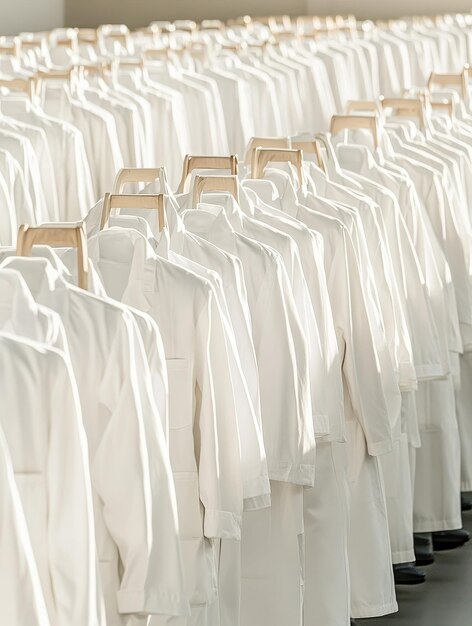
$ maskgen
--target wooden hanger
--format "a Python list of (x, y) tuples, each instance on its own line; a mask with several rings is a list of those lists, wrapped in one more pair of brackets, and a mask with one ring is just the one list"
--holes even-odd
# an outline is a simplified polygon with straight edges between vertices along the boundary
[(380, 113), (381, 109), (379, 102), (374, 100), (352, 100), (347, 103), (346, 110), (348, 114), (365, 111), (365, 112), (370, 111), (368, 112)]
[(465, 66), (463, 70), (460, 74), (447, 74), (431, 73), (427, 85), (431, 92), (433, 86), (438, 86), (442, 87), (455, 86), (460, 88), (461, 95), (464, 101), (468, 103), (469, 95), (468, 85), (469, 75), (468, 73), (469, 67)]
[(196, 207), (200, 200), (203, 193), (214, 192), (226, 192), (231, 194), (239, 205), (239, 198), (238, 177), (235, 175), (229, 175), (225, 176), (219, 175), (204, 176), (198, 175), (195, 176), (193, 192), (193, 207)]
[(145, 210), (155, 210), (158, 212), (159, 232), (163, 230), (165, 226), (165, 217), (164, 194), (113, 194), (107, 193), (104, 198), (103, 205), (100, 228), (102, 230), (108, 227), (109, 218), (112, 210), (123, 208)]
[(380, 102), (383, 109), (392, 109), (395, 114), (412, 117), (416, 117), (421, 127), (424, 128), (426, 124), (425, 107), (425, 102), (423, 97), (419, 96), (418, 97), (402, 98), (387, 98), (381, 97)]
[(316, 139), (310, 140), (296, 140), (290, 139), (290, 148), (297, 150), (302, 150), (304, 154), (315, 154), (319, 168), (326, 173), (326, 169), (321, 150), (319, 143)]
[(224, 24), (222, 21), (215, 19), (206, 19), (201, 22), (199, 28), (200, 31), (204, 30), (219, 31), (224, 30)]
[(40, 93), (40, 90), (43, 83), (49, 81), (60, 81), (67, 82), (71, 87), (73, 83), (73, 79), (77, 77), (77, 70), (73, 65), (71, 68), (64, 70), (39, 70), (35, 73), (34, 77), (35, 81), (35, 92), (36, 94)]
[(11, 92), (18, 92), (25, 93), (32, 99), (35, 92), (35, 83), (34, 79), (30, 78), (15, 78), (13, 79), (0, 79), (0, 88), (3, 87), (7, 88)]
[(112, 62), (112, 66), (118, 70), (121, 68), (125, 68), (134, 69), (134, 68), (143, 69), (144, 65), (144, 59), (124, 58), (116, 57)]
[(12, 56), (16, 58), (20, 58), (19, 57), (21, 46), (21, 42), (19, 38), (15, 37), (12, 41), (8, 42), (2, 42), (0, 45), (0, 55), (5, 55)]
[(87, 63), (77, 64), (74, 65), (80, 80), (84, 77), (93, 75), (97, 75), (104, 79), (106, 73), (112, 71), (112, 63), (110, 62), (103, 61), (98, 63), (90, 64)]
[(123, 194), (124, 185), (134, 183), (152, 183), (158, 180), (164, 182), (164, 185), (167, 181), (167, 173), (165, 167), (160, 167), (158, 168), (123, 168), (118, 171), (113, 186), (113, 194)]
[(96, 30), (92, 28), (76, 28), (77, 38), (79, 43), (88, 44), (96, 44), (98, 40), (98, 34)]
[(88, 289), (88, 263), (87, 238), (84, 223), (67, 225), (62, 224), (32, 227), (24, 224), (19, 227), (16, 254), (18, 256), (31, 256), (33, 246), (41, 244), (48, 245), (52, 247), (70, 247), (77, 248), (78, 286), (83, 289)]
[(445, 111), (449, 118), (454, 118), (454, 101), (447, 99), (443, 99), (439, 101), (429, 101), (429, 105), (430, 105), (433, 111), (436, 110)]
[(378, 119), (377, 115), (335, 115), (331, 117), (330, 131), (332, 135), (334, 135), (344, 130), (352, 130), (365, 129), (370, 131), (373, 137), (375, 150), (379, 147), (379, 132)]
[(183, 170), (181, 180), (178, 189), (178, 193), (188, 193), (188, 182), (192, 171), (199, 169), (212, 170), (230, 170), (231, 175), (238, 175), (238, 160), (236, 155), (222, 156), (204, 156), (186, 155), (183, 165)]
[(252, 137), (249, 142), (246, 151), (245, 160), (245, 164), (249, 165), (252, 161), (253, 155), (254, 150), (259, 147), (264, 148), (290, 148), (290, 139), (287, 137)]
[(143, 51), (142, 56), (144, 62), (146, 61), (165, 60), (169, 59), (170, 53), (170, 47), (164, 47), (162, 48), (149, 48)]
[(297, 174), (300, 187), (303, 185), (303, 151), (300, 149), (293, 149), (289, 148), (281, 149), (270, 149), (257, 147), (259, 148), (254, 149), (251, 170), (251, 177), (255, 179), (263, 177), (265, 168), (269, 162), (284, 162), (293, 164), (297, 170)]

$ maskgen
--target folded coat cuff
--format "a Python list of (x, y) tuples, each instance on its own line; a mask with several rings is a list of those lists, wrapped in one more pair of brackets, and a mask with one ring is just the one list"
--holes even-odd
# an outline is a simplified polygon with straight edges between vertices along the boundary
[(393, 450), (393, 440), (391, 439), (377, 442), (368, 442), (368, 452), (370, 456), (380, 456), (388, 453)]
[(241, 530), (242, 516), (232, 512), (209, 509), (205, 509), (204, 524), (204, 535), (208, 538), (216, 538), (241, 540)]
[(161, 614), (175, 616), (186, 616), (190, 615), (190, 606), (186, 597), (181, 597), (175, 594), (170, 594), (163, 591), (159, 592), (142, 590), (139, 591), (117, 590), (117, 597), (118, 613), (123, 614), (154, 615)]

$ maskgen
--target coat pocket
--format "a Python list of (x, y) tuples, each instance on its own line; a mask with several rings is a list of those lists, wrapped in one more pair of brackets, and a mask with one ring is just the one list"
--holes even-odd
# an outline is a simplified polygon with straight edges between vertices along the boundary
[(169, 392), (169, 429), (177, 429), (192, 426), (193, 420), (193, 399), (194, 395), (193, 391), (191, 365), (190, 360), (185, 358), (174, 358), (165, 360), (168, 374)]

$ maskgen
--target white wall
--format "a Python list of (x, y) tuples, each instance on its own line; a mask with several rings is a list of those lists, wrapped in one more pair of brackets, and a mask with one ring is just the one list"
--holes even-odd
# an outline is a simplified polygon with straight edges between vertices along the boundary
[(214, 18), (225, 19), (246, 14), (259, 15), (266, 15), (287, 13), (293, 15), (304, 14), (306, 6), (306, 0), (175, 0), (171, 1), (159, 0), (65, 0), (67, 26), (74, 26), (95, 27), (101, 23), (125, 23), (132, 28), (146, 25), (155, 20), (193, 19), (198, 21), (207, 18)]
[(64, 25), (65, 5), (65, 0), (0, 0), (0, 35), (14, 35), (24, 31), (36, 31), (47, 30)]
[(385, 18), (411, 14), (469, 11), (472, 5), (472, 0), (387, 0), (176, 0), (169, 2), (162, 0), (0, 0), (0, 34), (16, 34), (22, 31), (46, 30), (63, 25), (76, 26), (94, 26), (106, 22), (125, 22), (131, 27), (137, 27), (158, 19), (188, 19), (219, 18), (224, 19), (243, 14), (277, 14), (286, 13), (297, 15), (305, 13), (318, 15), (352, 13), (361, 18)]
[(320, 15), (343, 14), (350, 13), (361, 19), (380, 19), (417, 14), (424, 14), (428, 15), (438, 13), (470, 12), (472, 5), (472, 0), (307, 0), (307, 13)]

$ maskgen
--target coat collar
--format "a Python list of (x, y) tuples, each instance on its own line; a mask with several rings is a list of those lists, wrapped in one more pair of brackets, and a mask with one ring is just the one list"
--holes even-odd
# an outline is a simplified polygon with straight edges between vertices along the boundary
[(128, 279), (121, 295), (120, 293), (119, 301), (145, 312), (149, 311), (151, 307), (151, 302), (145, 294), (151, 294), (155, 289), (155, 273), (157, 257), (150, 244), (144, 236), (136, 230), (125, 228), (111, 228), (103, 231), (89, 240), (89, 254), (94, 262), (97, 271), (108, 293), (112, 295), (100, 270), (100, 262), (104, 260), (112, 260), (123, 265), (123, 267), (128, 268)]
[[(7, 267), (0, 270), (0, 309), (5, 310), (7, 319), (3, 322), (0, 316), (0, 328), (4, 331), (11, 332), (15, 334), (22, 335), (25, 329), (30, 333), (37, 330), (39, 326), (39, 309), (24, 279), (18, 271)], [(37, 333), (33, 333), (33, 338), (38, 337)]]

